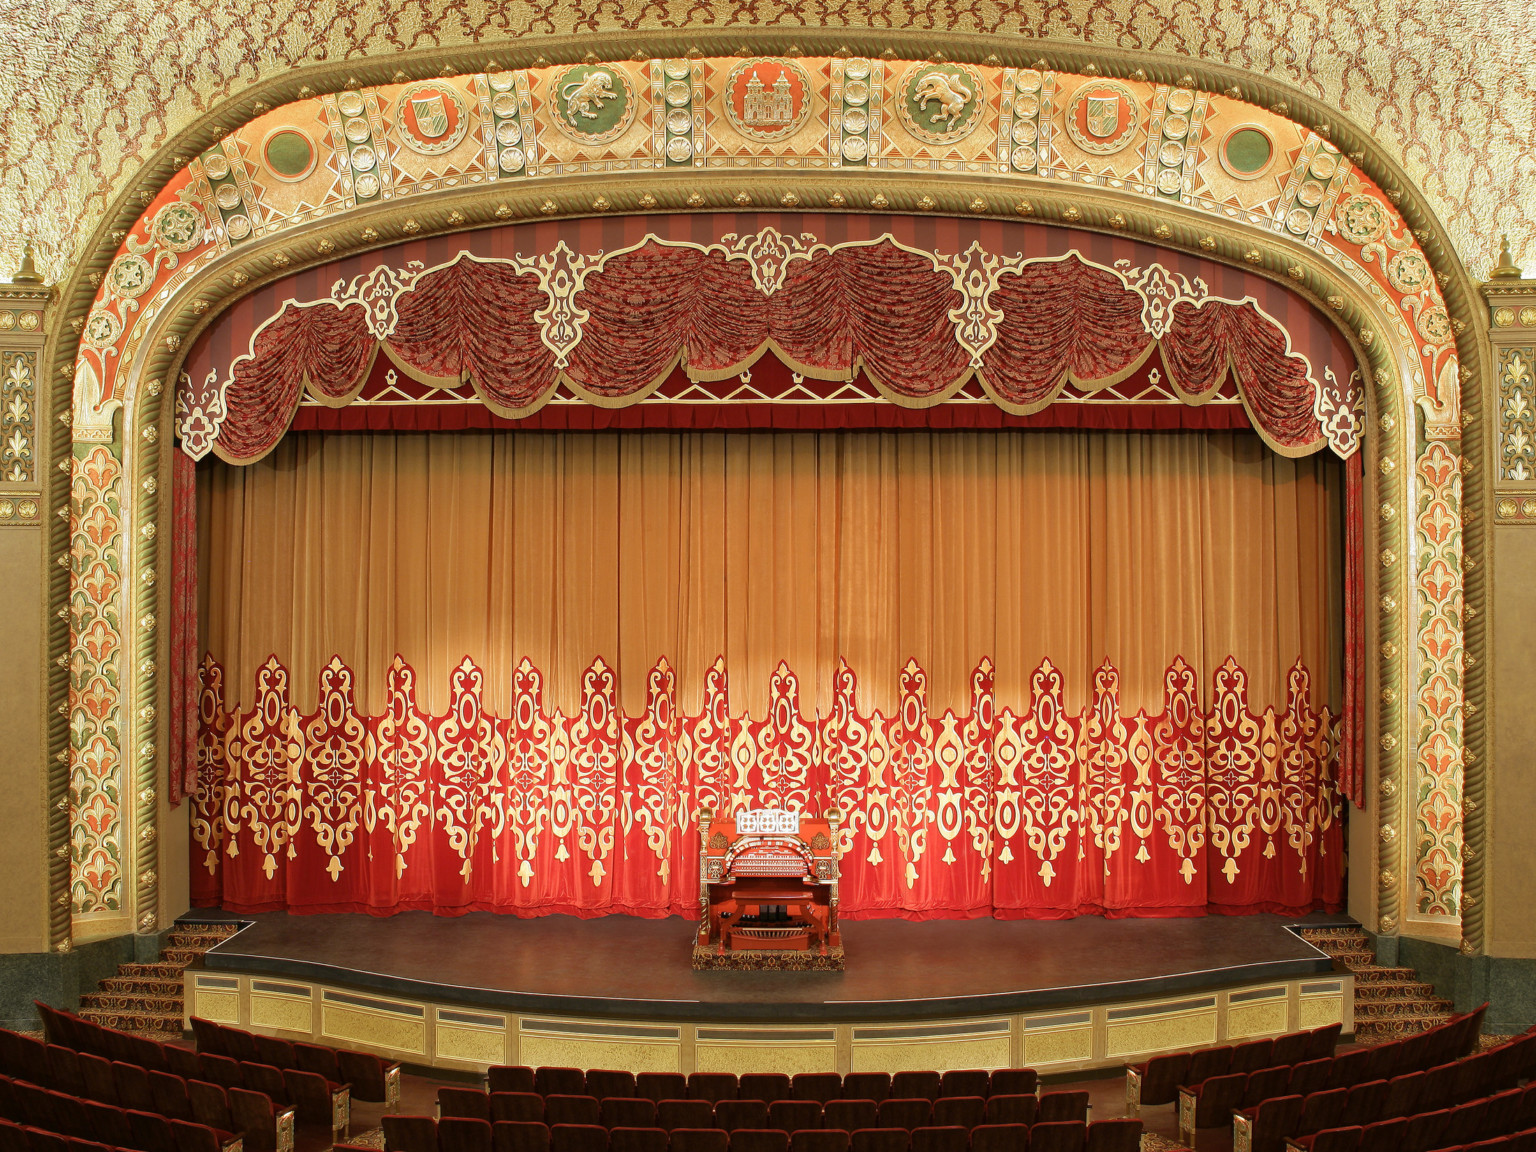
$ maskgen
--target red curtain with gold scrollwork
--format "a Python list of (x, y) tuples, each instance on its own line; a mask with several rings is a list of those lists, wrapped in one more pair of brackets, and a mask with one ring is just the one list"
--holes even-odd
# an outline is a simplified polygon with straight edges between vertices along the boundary
[(193, 901), (239, 910), (691, 914), (697, 896), (695, 810), (763, 805), (843, 812), (843, 908), (847, 915), (1062, 917), (1301, 911), (1340, 904), (1343, 866), (1338, 769), (1341, 624), (1341, 476), (1332, 458), (1281, 459), (1249, 434), (970, 433), (584, 436), (572, 434), (292, 435), (260, 465), (201, 467), (203, 660), (193, 818)]

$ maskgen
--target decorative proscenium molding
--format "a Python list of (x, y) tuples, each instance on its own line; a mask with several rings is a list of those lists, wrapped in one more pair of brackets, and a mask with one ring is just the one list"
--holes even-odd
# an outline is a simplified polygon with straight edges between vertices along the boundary
[[(127, 373), (121, 391), (103, 375), (98, 409), (119, 398), (128, 406), (122, 443), (132, 501), (154, 477), (143, 474), (148, 454), (138, 451), (160, 435), (159, 409), (140, 415), (148, 390), (139, 383), (173, 379), (180, 351), (205, 323), (210, 304), (222, 307), (289, 270), (414, 235), (405, 225), (414, 222), (423, 233), (481, 226), (494, 221), (583, 215), (618, 208), (653, 212), (795, 203), (802, 210), (894, 211), (978, 216), (1019, 214), (1092, 231), (1137, 235), (1256, 270), (1324, 303), (1339, 316), (1367, 370), (1372, 435), (1367, 442), (1368, 469), (1385, 457), (1404, 465), (1378, 474), (1376, 504), (1385, 512), (1369, 536), (1374, 552), (1367, 558), (1367, 602), (1408, 604), (1418, 572), (1407, 571), (1416, 511), (1406, 506), (1419, 429), (1440, 440), (1459, 472), (1462, 448), (1474, 461), (1484, 449), (1480, 384), (1486, 371), (1478, 341), (1466, 334), (1474, 322), (1472, 285), (1421, 197), (1389, 158), (1335, 110), (1326, 109), (1309, 96), (1229, 69), (1133, 53), (974, 36), (951, 36), (948, 55), (974, 62), (980, 74), (989, 69), (1014, 70), (1011, 115), (1017, 116), (1019, 76), (1053, 69), (1088, 77), (1115, 76), (1140, 99), (1161, 100), (1163, 145), (1172, 142), (1165, 116), (1190, 94), (1199, 102), (1206, 123), (1222, 125), (1223, 100), (1236, 102), (1226, 113), (1278, 117), (1304, 142), (1301, 151), (1273, 149), (1288, 167), (1281, 198), (1267, 213), (1215, 211), (1191, 202), (1201, 194), (1181, 181), (1197, 178), (1217, 156), (1193, 163), (1186, 142), (1182, 166), (1160, 163), (1150, 187), (1137, 149), (1134, 188), (1127, 177), (1104, 173), (1104, 159), (1074, 159), (1074, 145), (1060, 118), (1065, 112), (1043, 79), (1037, 95), (1025, 76), (1025, 96), (1036, 99), (1023, 122), (1034, 126), (1039, 145), (1016, 144), (1004, 172), (962, 154), (948, 170), (930, 160), (924, 169), (887, 165), (887, 159), (916, 159), (910, 148), (976, 148), (986, 137), (998, 151), (996, 131), (971, 133), (957, 143), (909, 145), (900, 156), (852, 167), (844, 154), (835, 175), (828, 167), (829, 124), (813, 111), (803, 131), (814, 136), (816, 152), (785, 141), (758, 142), (747, 152), (746, 170), (719, 173), (693, 163), (694, 153), (678, 175), (686, 182), (668, 179), (668, 166), (616, 168), (617, 160), (579, 159), (558, 150), (582, 146), (558, 131), (544, 132), (539, 118), (543, 77), (529, 71), (586, 58), (600, 65), (591, 37), (530, 38), (457, 52), (426, 51), (289, 73), (252, 88), (167, 147), (145, 171), (141, 189), (120, 198), (115, 216), (99, 232), (96, 253), (70, 278), (69, 307), (59, 320), (85, 326), (93, 275), (105, 286), (111, 254), (123, 255), (113, 231), (149, 244), (158, 212), (174, 203), (200, 205), (209, 223), (201, 251), (158, 286), (145, 309), (114, 333), (109, 318), (90, 330), (94, 356), (115, 375)], [(391, 180), (391, 202), (369, 195), (371, 170), (353, 152), (339, 104), (346, 94), (375, 101), (379, 91), (410, 77), (452, 77), (465, 94), (480, 81), (464, 74), (483, 69), (488, 83), (510, 70), (515, 82), (502, 94), (516, 95), (518, 116), (500, 117), (491, 109), (495, 131), (515, 121), (524, 141), (538, 150), (537, 180), (534, 162), (510, 172), (499, 160), (473, 187), (464, 176), (382, 173)], [(171, 157), (205, 152), (230, 123), (244, 124), (293, 99), (332, 89), (337, 114), (319, 133), (336, 163), (331, 175), (350, 184), (342, 213), (289, 225), (263, 215), (270, 207), (244, 170), (265, 139), (221, 143), (211, 172), (204, 166), (186, 197)], [(1417, 747), (1404, 702), (1417, 645), (1406, 642), (1406, 613), (1382, 607), (1372, 623), (1372, 650), (1380, 654), (1373, 678), (1381, 699), (1372, 745), (1382, 779), (1405, 781)], [(1464, 475), (1461, 498), (1469, 526), (1460, 546), (1471, 563), (1458, 578), (1467, 608), (1465, 623), (1433, 618), (1480, 658), (1486, 619), (1481, 608), (1487, 521), (1480, 468)], [(687, 58), (690, 87), (700, 63), (708, 73), (713, 53), (726, 58), (748, 39), (754, 52), (788, 51), (788, 32), (752, 31), (637, 34), (626, 38), (624, 56), (637, 46), (657, 61)], [(926, 55), (931, 36), (904, 32), (821, 33), (795, 29), (796, 55), (824, 53), (827, 60), (898, 60), (903, 46), (911, 61)], [(1486, 708), (1457, 719), (1467, 753), (1467, 843), (1481, 844), (1485, 806), (1480, 802)], [(1467, 897), (1462, 922), (1465, 948), (1482, 948), (1481, 853), (1467, 857), (1462, 880)], [(1406, 900), (1395, 879), (1404, 869), (1380, 868), (1375, 914), (1383, 926), (1399, 924)], [(1094, 106), (1111, 140), (1130, 111), (1107, 88)], [(1461, 681), (1462, 699), (1477, 705), (1486, 692), (1485, 661), (1470, 662)], [(1376, 209), (1365, 207), (1335, 182), (1355, 177), (1386, 190)], [(59, 327), (54, 359), (46, 368), (73, 377), (75, 341)], [(122, 558), (130, 576), (153, 558), (154, 541), (136, 536), (134, 549)], [(185, 223), (173, 212), (161, 232), (171, 245), (186, 244)], [(1061, 85), (1072, 96), (1064, 103), (1088, 116), (1083, 80)], [(684, 134), (692, 150), (715, 139), (709, 122)], [(133, 719), (126, 741), (154, 751), (153, 731), (143, 740)], [(672, 136), (656, 132), (637, 110), (634, 125), (645, 123), (650, 148)], [(1017, 149), (1033, 147), (1038, 155), (1034, 169), (1021, 169)], [(1085, 184), (1070, 163), (1101, 165)], [(1411, 835), (1396, 838), (1398, 856), (1387, 863), (1404, 863)], [(706, 111), (701, 92), (690, 94), (690, 116)], [(1181, 186), (1164, 192), (1157, 180), (1179, 172)], [(393, 155), (415, 164), (415, 152), (402, 140)], [(371, 124), (366, 142), (378, 160), (378, 126)], [(1040, 160), (1061, 169), (1050, 183), (1041, 175)], [(142, 514), (150, 527), (161, 511), (153, 500)], [(1361, 260), (1340, 244), (1358, 237)], [(129, 691), (155, 696), (152, 684), (136, 684)], [(1389, 804), (1380, 809), (1383, 824), (1397, 819)], [(151, 644), (147, 634), (123, 638), (135, 645)], [(845, 122), (836, 138), (845, 146), (850, 138)], [(791, 118), (800, 115), (791, 81)], [(180, 167), (190, 178), (203, 160)], [(1461, 507), (1449, 509), (1460, 533)], [(120, 323), (131, 309), (112, 307)], [(1150, 114), (1138, 110), (1137, 120), (1151, 126)], [(1326, 134), (1305, 125), (1327, 123)], [(883, 136), (900, 136), (893, 122)], [(1446, 371), (1458, 357), (1463, 371)], [(522, 115), (522, 98), (527, 95), (529, 115)]]

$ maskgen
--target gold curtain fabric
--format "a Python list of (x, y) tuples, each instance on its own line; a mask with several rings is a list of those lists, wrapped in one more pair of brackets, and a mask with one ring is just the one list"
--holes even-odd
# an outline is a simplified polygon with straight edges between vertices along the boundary
[(193, 813), (193, 900), (238, 909), (688, 913), (697, 901), (696, 809), (765, 806), (840, 812), (844, 915), (974, 916), (1169, 915), (1337, 907), (1343, 869), (1337, 763), (1340, 478), (1330, 457), (1277, 458), (1251, 433), (458, 434), (296, 435), (253, 467), (207, 466), (200, 476), (203, 660)]
[(466, 655), (484, 671), (487, 709), (510, 699), (512, 670), (525, 655), (544, 675), (546, 701), (570, 714), (579, 706), (581, 673), (599, 656), (615, 669), (619, 706), (629, 715), (644, 708), (648, 670), (663, 656), (676, 672), (679, 708), (698, 711), (709, 665), (724, 656), (732, 711), (762, 716), (779, 662), (800, 674), (803, 707), (826, 714), (839, 657), (859, 675), (860, 706), (891, 713), (908, 658), (927, 670), (929, 709), (965, 711), (977, 662), (992, 658), (999, 706), (1020, 704), (1042, 659), (1060, 668), (1070, 711), (1088, 704), (1095, 668), (1107, 658), (1120, 672), (1122, 707), (1157, 709), (1166, 667), (1181, 657), (1197, 671), (1205, 700), (1211, 673), (1230, 655), (1247, 673), (1254, 706), (1284, 705), (1287, 670), (1299, 659), (1311, 673), (1316, 704), (1338, 711), (1341, 613), (1340, 475), (1331, 457), (1278, 458), (1252, 434), (1033, 432), (741, 434), (295, 434), (255, 466), (204, 465), (199, 474), (202, 645), (224, 666), (230, 702), (251, 703), (257, 668), (275, 654), (289, 671), (295, 705), (313, 708), (319, 672), (334, 655), (355, 672), (361, 709), (383, 708), (386, 669), (397, 653), (417, 671), (421, 705), (435, 714), (448, 706), (450, 672)]

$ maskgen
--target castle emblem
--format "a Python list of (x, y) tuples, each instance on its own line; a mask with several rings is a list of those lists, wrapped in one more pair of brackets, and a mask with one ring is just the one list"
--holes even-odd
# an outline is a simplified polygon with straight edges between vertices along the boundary
[(811, 111), (811, 86), (809, 76), (796, 62), (780, 58), (753, 58), (738, 63), (729, 75), (725, 86), (723, 103), (727, 118), (742, 135), (754, 140), (767, 142), (785, 139), (803, 126)]
[(981, 123), (985, 92), (984, 82), (976, 70), (966, 65), (919, 63), (908, 69), (900, 82), (897, 111), (904, 126), (915, 138), (929, 144), (953, 143), (969, 135)]

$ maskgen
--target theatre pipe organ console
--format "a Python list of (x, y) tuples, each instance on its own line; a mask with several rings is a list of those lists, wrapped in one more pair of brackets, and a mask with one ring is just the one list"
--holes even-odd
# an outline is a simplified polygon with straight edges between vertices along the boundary
[(843, 951), (838, 921), (838, 851), (836, 845), (841, 814), (834, 808), (821, 818), (783, 810), (743, 811), (719, 820), (707, 806), (699, 811), (700, 859), (700, 921), (693, 954), (694, 968), (737, 968), (842, 969)]

